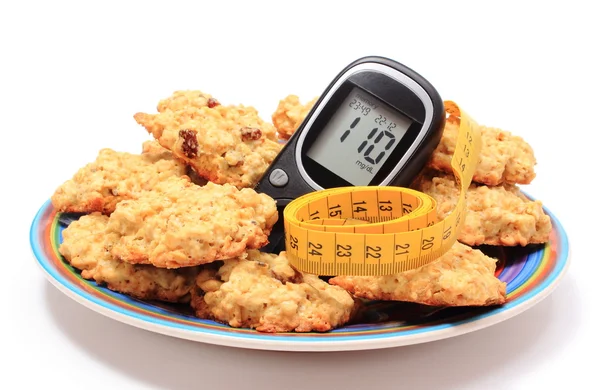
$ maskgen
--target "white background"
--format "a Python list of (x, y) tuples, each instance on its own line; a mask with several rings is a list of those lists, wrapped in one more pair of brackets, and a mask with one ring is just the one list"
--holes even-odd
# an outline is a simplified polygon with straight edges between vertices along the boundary
[[(3, 2), (0, 6), (0, 58), (1, 204), (3, 208), (1, 271), (0, 388), (47, 387), (101, 389), (273, 388), (539, 389), (554, 385), (564, 388), (591, 388), (595, 380), (598, 343), (598, 194), (591, 187), (598, 182), (599, 106), (598, 13), (582, 1), (497, 3), (344, 1), (334, 5), (324, 1), (272, 2), (213, 1), (192, 3), (100, 2), (93, 6), (87, 2)], [(368, 53), (391, 57), (423, 74), (446, 99), (455, 100), (480, 123), (500, 127), (524, 137), (534, 148), (538, 161), (536, 179), (525, 191), (542, 200), (559, 218), (568, 233), (572, 249), (572, 267), (551, 296), (523, 314), (492, 327), (452, 339), (415, 346), (374, 351), (326, 354), (261, 352), (205, 345), (157, 335), (110, 320), (70, 300), (49, 284), (33, 260), (27, 237), (32, 217), (57, 186), (94, 157), (102, 146), (137, 153), (148, 134), (131, 118), (136, 111), (153, 112), (158, 100), (178, 89), (202, 89), (226, 104), (253, 104), (267, 120), (282, 97), (295, 92), (305, 101), (318, 94), (347, 63)], [(579, 380), (592, 380), (588, 385), (573, 385)]]

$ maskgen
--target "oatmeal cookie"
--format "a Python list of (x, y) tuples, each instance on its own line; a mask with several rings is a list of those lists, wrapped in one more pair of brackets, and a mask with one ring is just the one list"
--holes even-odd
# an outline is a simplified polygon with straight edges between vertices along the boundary
[(290, 138), (311, 110), (318, 99), (318, 97), (313, 98), (313, 99), (305, 104), (301, 104), (299, 97), (295, 95), (289, 95), (280, 101), (276, 110), (272, 115), (272, 120), (280, 139), (286, 140)]
[(198, 276), (192, 295), (192, 305), (198, 317), (222, 322), (237, 328), (242, 327), (255, 329), (261, 332), (308, 332), (313, 331), (324, 332), (343, 325), (349, 321), (355, 308), (354, 299), (342, 288), (330, 285), (313, 275), (299, 273), (290, 267), (285, 252), (276, 255), (250, 250), (246, 259), (226, 259), (221, 267), (205, 267)]
[(172, 151), (176, 156), (192, 166), (199, 175), (217, 184), (229, 183), (239, 188), (252, 187), (257, 183), (283, 146), (277, 142), (275, 129), (272, 124), (262, 121), (255, 108), (243, 106), (228, 106), (220, 105), (199, 107), (172, 102), (163, 106), (164, 110), (156, 114), (136, 113), (133, 118), (141, 125), (164, 147)]
[(393, 275), (379, 276), (337, 276), (329, 280), (330, 284), (342, 287), (357, 297), (375, 300), (388, 300), (410, 302), (434, 306), (486, 306), (503, 304), (506, 300), (506, 284), (495, 277), (496, 260), (485, 255), (481, 251), (457, 242), (452, 248), (437, 260), (420, 268)]
[[(532, 201), (523, 194), (516, 185), (503, 185), (491, 187), (472, 183), (466, 193), (466, 212), (464, 225), (458, 237), (459, 241), (468, 245), (475, 246), (484, 244), (488, 245), (511, 246), (524, 246), (530, 244), (546, 243), (549, 239), (552, 228), (550, 217), (545, 214), (541, 201)], [(444, 218), (456, 205), (460, 192), (453, 176), (440, 173), (429, 172), (424, 174), (413, 184), (413, 188), (432, 196), (437, 202), (438, 218)]]
[(170, 179), (156, 185), (153, 189), (142, 194), (138, 199), (120, 202), (110, 217), (108, 224), (108, 232), (119, 234), (119, 238), (112, 248), (112, 255), (119, 259), (132, 264), (152, 264), (157, 267), (174, 268), (198, 265), (240, 256), (248, 249), (257, 249), (268, 243), (268, 236), (278, 217), (275, 201), (265, 194), (258, 194), (254, 190), (245, 188), (240, 190), (229, 184), (220, 185), (209, 182), (203, 187), (192, 184), (188, 177)]
[(60, 212), (86, 213), (99, 212), (109, 214), (113, 212), (117, 203), (127, 199), (135, 199), (143, 192), (150, 189), (158, 183), (172, 177), (184, 176), (186, 172), (186, 165), (174, 158), (172, 153), (159, 145), (156, 141), (149, 141), (143, 144), (143, 154), (134, 154), (123, 152), (119, 152), (106, 148), (100, 151), (95, 161), (78, 170), (72, 178), (61, 185), (51, 197), (52, 205)]
[(80, 217), (77, 221), (72, 222), (63, 232), (63, 241), (58, 250), (72, 266), (80, 270), (83, 278), (95, 280), (99, 284), (105, 284), (109, 289), (145, 300), (159, 300), (169, 302), (179, 302), (189, 300), (189, 294), (198, 273), (198, 267), (194, 267), (172, 270), (158, 268), (148, 265), (134, 265), (123, 262), (112, 257), (110, 250), (118, 238), (118, 234), (105, 232), (109, 217), (98, 213), (94, 213)]
[[(531, 146), (520, 137), (513, 135), (509, 132), (496, 128), (480, 126), (482, 145), (478, 164), (474, 173), (473, 182), (494, 186), (502, 184), (530, 184), (535, 177), (535, 170), (536, 160)], [(455, 149), (459, 128), (459, 122), (454, 116), (447, 119), (441, 140), (427, 164), (427, 167), (452, 174), (451, 159)]]

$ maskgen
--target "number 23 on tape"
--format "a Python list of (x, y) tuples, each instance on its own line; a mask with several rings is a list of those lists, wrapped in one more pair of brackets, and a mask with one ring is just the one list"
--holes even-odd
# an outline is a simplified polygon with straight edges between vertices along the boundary
[(291, 265), (300, 271), (318, 275), (382, 275), (393, 274), (420, 267), (433, 261), (448, 251), (454, 244), (463, 225), (466, 202), (466, 192), (471, 182), (478, 161), (481, 148), (481, 137), (478, 125), (452, 101), (444, 102), (449, 121), (460, 121), (459, 131), (451, 165), (460, 190), (459, 199), (454, 209), (442, 220), (438, 220), (435, 200), (424, 193), (407, 188), (386, 186), (362, 186), (335, 188), (313, 192), (296, 199), (284, 209), (284, 222), (286, 249)]

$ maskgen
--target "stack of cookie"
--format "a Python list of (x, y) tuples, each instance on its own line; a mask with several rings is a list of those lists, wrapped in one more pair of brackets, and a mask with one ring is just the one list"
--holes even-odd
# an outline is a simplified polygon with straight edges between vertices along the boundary
[(84, 214), (65, 229), (59, 251), (72, 266), (80, 270), (82, 277), (139, 299), (172, 302), (189, 302), (199, 317), (224, 322), (236, 327), (248, 327), (267, 332), (307, 331), (327, 331), (348, 322), (355, 307), (355, 299), (341, 287), (332, 286), (313, 275), (303, 275), (290, 267), (284, 254), (268, 254), (257, 251), (268, 242), (268, 236), (278, 217), (275, 201), (266, 195), (256, 193), (252, 188), (281, 149), (274, 126), (261, 120), (253, 107), (224, 106), (211, 96), (200, 91), (179, 91), (158, 103), (158, 114), (137, 113), (134, 117), (156, 140), (144, 142), (142, 153), (138, 155), (102, 149), (95, 161), (85, 166), (58, 188), (52, 197), (53, 206), (60, 212)]
[[(427, 266), (399, 274), (382, 277), (336, 277), (325, 281), (318, 276), (300, 273), (290, 266), (285, 253), (271, 254), (258, 252), (268, 241), (269, 234), (278, 217), (274, 199), (251, 189), (282, 148), (278, 139), (288, 139), (316, 101), (303, 105), (296, 96), (282, 100), (270, 123), (263, 121), (253, 107), (222, 105), (213, 97), (200, 91), (178, 91), (158, 103), (157, 113), (138, 113), (133, 116), (155, 140), (145, 142), (140, 155), (102, 149), (95, 161), (82, 168), (58, 188), (52, 197), (53, 206), (60, 212), (82, 214), (64, 230), (60, 252), (71, 265), (80, 270), (82, 277), (139, 299), (189, 303), (198, 317), (265, 332), (290, 332), (327, 331), (350, 322), (358, 306), (359, 298), (402, 301), (439, 306), (477, 306), (501, 304), (506, 300), (505, 285), (494, 276), (496, 261), (474, 247), (478, 245), (525, 245), (549, 240), (550, 222), (538, 203), (524, 197), (515, 185), (532, 180), (535, 161), (528, 145), (516, 137), (496, 129), (483, 129), (484, 147), (481, 161), (469, 194), (465, 230), (451, 251)], [(449, 119), (441, 142), (427, 167), (414, 186), (438, 199), (440, 216), (451, 209), (458, 193), (449, 169), (449, 158), (457, 132), (456, 123)]]

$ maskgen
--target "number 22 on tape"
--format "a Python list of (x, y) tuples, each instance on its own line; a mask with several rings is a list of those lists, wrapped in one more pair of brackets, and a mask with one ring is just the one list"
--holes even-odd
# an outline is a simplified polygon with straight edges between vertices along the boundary
[(444, 218), (438, 221), (435, 200), (428, 195), (408, 188), (387, 186), (362, 186), (335, 188), (313, 192), (293, 200), (284, 210), (284, 222), (286, 250), (291, 265), (300, 271), (318, 275), (382, 275), (393, 274), (420, 267), (433, 261), (448, 251), (454, 244), (463, 225), (466, 203), (466, 192), (471, 182), (479, 158), (481, 147), (481, 137), (478, 125), (452, 101), (446, 101), (444, 105), (449, 121), (460, 121), (458, 136), (451, 164), (460, 192), (456, 207)]

